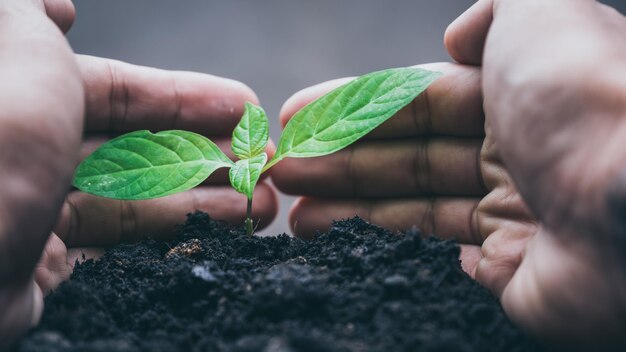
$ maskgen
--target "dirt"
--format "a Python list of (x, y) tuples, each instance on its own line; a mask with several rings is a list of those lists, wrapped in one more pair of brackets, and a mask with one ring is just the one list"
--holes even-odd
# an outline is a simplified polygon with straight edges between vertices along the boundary
[(177, 239), (168, 243), (146, 239), (138, 244), (120, 245), (108, 251), (102, 259), (78, 265), (71, 279), (46, 298), (46, 307), (41, 323), (19, 344), (18, 351), (433, 351), (536, 351), (532, 342), (509, 322), (494, 297), (462, 271), (458, 260), (459, 248), (454, 242), (424, 236), (417, 230), (394, 234), (356, 218), (338, 222), (327, 232), (308, 242), (283, 235), (263, 238), (246, 236), (242, 230), (210, 219), (205, 213), (195, 213), (178, 230)]

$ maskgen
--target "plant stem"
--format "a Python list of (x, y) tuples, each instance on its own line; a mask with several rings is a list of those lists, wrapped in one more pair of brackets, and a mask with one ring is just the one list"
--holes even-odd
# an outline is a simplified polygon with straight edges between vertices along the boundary
[(249, 199), (248, 197), (247, 208), (247, 217), (245, 222), (246, 228), (246, 232), (249, 236), (253, 235), (253, 231), (254, 231), (253, 227), (252, 212), (252, 197), (250, 197)]

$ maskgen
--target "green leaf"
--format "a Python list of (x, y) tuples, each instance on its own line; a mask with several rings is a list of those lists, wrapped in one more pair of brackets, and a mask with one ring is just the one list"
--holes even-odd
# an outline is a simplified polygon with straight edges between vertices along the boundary
[(159, 132), (155, 134), (145, 130), (125, 134), (104, 144), (78, 166), (73, 181), (74, 186), (88, 193), (109, 198), (135, 200), (161, 197), (190, 189), (198, 185), (218, 168), (231, 167), (234, 163), (210, 140), (200, 135), (190, 132), (176, 130)]
[(230, 182), (234, 189), (241, 193), (246, 195), (248, 199), (252, 199), (253, 192), (261, 174), (261, 171), (267, 160), (267, 153), (263, 153), (248, 159), (239, 160), (229, 171)]
[(295, 114), (286, 126), (279, 142), (276, 154), (266, 169), (285, 157), (303, 158), (321, 156), (333, 153), (346, 147), (370, 132), (395, 114), (413, 100), (442, 74), (417, 68), (395, 68), (367, 74), (338, 88), (309, 104)]
[(261, 154), (264, 150), (267, 144), (269, 136), (269, 123), (266, 114), (262, 108), (248, 102), (245, 105), (245, 111), (240, 121), (233, 132), (232, 139), (232, 151), (241, 159), (247, 159)]

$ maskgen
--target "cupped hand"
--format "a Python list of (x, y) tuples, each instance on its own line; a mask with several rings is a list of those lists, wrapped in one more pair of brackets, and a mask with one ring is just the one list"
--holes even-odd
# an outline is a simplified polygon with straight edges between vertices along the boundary
[[(504, 308), (511, 318), (532, 334), (558, 346), (578, 350), (621, 350), (626, 342), (626, 216), (626, 154), (623, 146), (626, 134), (626, 19), (613, 9), (591, 0), (495, 0), (481, 0), (450, 26), (446, 35), (446, 45), (452, 56), (461, 63), (482, 65), (484, 101), (487, 125), (492, 127), (492, 135), (497, 151), (524, 199), (539, 221), (538, 226), (513, 216), (493, 228), (513, 238), (487, 250), (483, 245), (482, 257), (476, 267), (476, 278), (500, 296)], [(501, 256), (513, 251), (517, 252), (515, 261), (504, 270), (492, 270), (490, 255)], [(528, 228), (525, 236), (514, 236), (513, 229)], [(530, 235), (532, 239), (523, 246), (519, 239)]]
[[(8, 348), (12, 341), (39, 319), (43, 305), (43, 295), (69, 276), (75, 260), (97, 256), (101, 247), (145, 237), (162, 238), (172, 232), (174, 225), (185, 220), (185, 215), (197, 209), (209, 212), (214, 218), (243, 223), (246, 210), (246, 199), (228, 187), (227, 172), (218, 172), (196, 189), (169, 197), (139, 202), (126, 202), (95, 197), (69, 188), (74, 167), (101, 143), (119, 134), (136, 129), (162, 130), (167, 129), (184, 129), (208, 135), (229, 154), (230, 132), (241, 116), (245, 101), (258, 102), (250, 88), (238, 82), (213, 76), (186, 72), (171, 72), (131, 65), (112, 60), (74, 55), (62, 33), (70, 27), (74, 16), (74, 8), (69, 0), (5, 0), (0, 2), (0, 91), (0, 218), (0, 350)], [(263, 181), (255, 192), (255, 217), (263, 227), (272, 220), (278, 210), (274, 190)], [(268, 153), (273, 153), (273, 146), (268, 146)]]

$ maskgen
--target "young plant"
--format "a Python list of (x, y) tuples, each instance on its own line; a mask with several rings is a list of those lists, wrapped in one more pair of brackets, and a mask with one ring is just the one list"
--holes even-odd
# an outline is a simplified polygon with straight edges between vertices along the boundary
[(397, 68), (371, 73), (358, 78), (317, 99), (296, 113), (285, 127), (279, 141), (275, 155), (269, 162), (265, 150), (269, 135), (269, 124), (264, 109), (246, 102), (244, 115), (233, 132), (231, 149), (240, 160), (233, 162), (210, 140), (198, 134), (186, 131), (174, 130), (153, 133), (143, 130), (122, 135), (104, 144), (78, 166), (73, 182), (74, 186), (85, 192), (104, 197), (128, 200), (137, 200), (161, 197), (188, 190), (198, 185), (219, 168), (229, 168), (229, 176), (232, 188), (248, 197), (247, 209), (246, 230), (249, 235), (253, 234), (252, 208), (253, 192), (260, 175), (285, 158), (303, 158), (323, 156), (336, 152), (348, 146), (376, 128), (413, 100), (439, 77), (440, 73), (417, 68)]

